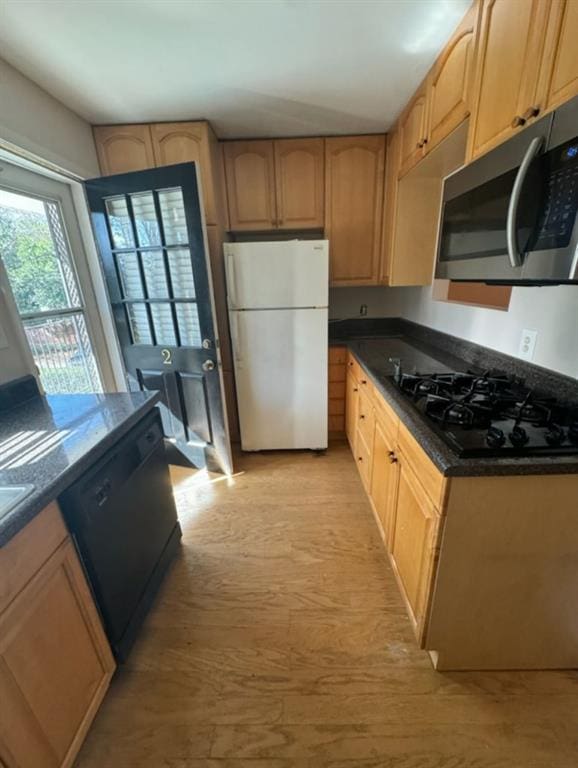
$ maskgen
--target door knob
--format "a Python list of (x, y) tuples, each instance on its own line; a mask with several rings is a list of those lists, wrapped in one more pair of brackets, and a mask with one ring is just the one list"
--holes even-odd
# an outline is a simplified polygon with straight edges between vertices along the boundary
[(205, 360), (202, 364), (201, 368), (202, 367), (203, 371), (211, 371), (215, 369), (215, 365), (214, 361), (210, 360)]

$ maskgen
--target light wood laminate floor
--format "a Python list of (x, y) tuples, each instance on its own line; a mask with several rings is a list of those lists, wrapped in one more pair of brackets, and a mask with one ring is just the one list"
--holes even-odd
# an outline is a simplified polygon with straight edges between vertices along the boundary
[(78, 768), (504, 768), (574, 768), (578, 763), (578, 673), (568, 672), (436, 673), (425, 653), (418, 650), (348, 447), (338, 443), (324, 456), (290, 452), (241, 456), (236, 477), (230, 480), (174, 468), (175, 489), (184, 536), (182, 548), (126, 666), (118, 672), (77, 761)]

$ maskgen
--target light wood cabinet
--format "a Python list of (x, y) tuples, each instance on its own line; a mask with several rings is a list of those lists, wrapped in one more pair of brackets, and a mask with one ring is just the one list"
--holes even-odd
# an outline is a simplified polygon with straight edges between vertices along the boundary
[(545, 109), (550, 110), (569, 100), (578, 94), (578, 46), (576, 42), (576, 32), (578, 28), (578, 0), (555, 0), (551, 5), (545, 49), (542, 66), (540, 92), (545, 94)]
[(234, 231), (251, 230), (267, 230), (277, 228), (277, 211), (275, 185), (275, 162), (273, 141), (236, 141), (224, 143), (224, 152), (230, 228)]
[(472, 82), (475, 42), (479, 8), (478, 3), (473, 3), (433, 67), (429, 83), (429, 88), (427, 117), (428, 127), (426, 133), (427, 143), (426, 147), (428, 152), (434, 148), (460, 124), (470, 114), (470, 93)]
[(357, 428), (357, 421), (359, 390), (359, 386), (355, 377), (352, 372), (348, 370), (346, 381), (345, 423), (345, 430), (348, 441), (353, 452), (355, 452), (355, 448)]
[(320, 138), (300, 138), (269, 141), (238, 141), (225, 143), (225, 162), (229, 208), (230, 229), (234, 231), (282, 229), (286, 230), (321, 229), (324, 224), (324, 140)]
[(380, 419), (376, 418), (372, 460), (372, 478), (370, 490), (370, 497), (375, 515), (378, 521), (384, 541), (389, 551), (391, 551), (392, 522), (397, 484), (397, 464), (395, 460), (395, 440), (386, 429)]
[(218, 185), (220, 160), (218, 143), (212, 129), (206, 121), (193, 122), (159, 123), (151, 125), (151, 133), (156, 167), (189, 162), (198, 163), (201, 175), (206, 224), (217, 225), (222, 218), (225, 210), (225, 205)]
[(24, 585), (20, 584), (0, 616), (0, 760), (10, 768), (56, 768), (71, 766), (107, 688), (114, 669), (114, 661), (71, 539), (66, 536), (46, 560), (46, 548), (42, 541), (31, 544), (39, 536), (47, 535), (49, 539), (60, 538), (64, 528), (56, 505), (51, 505), (0, 551), (0, 582), (9, 575), (4, 571), (12, 563), (25, 563), (28, 570)]
[(324, 140), (319, 138), (275, 140), (274, 144), (277, 220), (278, 228), (291, 230), (324, 228), (324, 169), (325, 165), (324, 154)]
[(400, 161), (399, 176), (403, 176), (423, 157), (426, 151), (427, 137), (427, 110), (428, 84), (426, 79), (421, 86), (399, 119), (400, 149)]
[(133, 125), (96, 126), (93, 130), (99, 163), (103, 175), (121, 174), (155, 167), (155, 161), (150, 126), (145, 124), (137, 124)]
[(470, 159), (477, 157), (505, 140), (525, 126), (543, 110), (544, 105), (538, 90), (538, 80), (544, 49), (545, 34), (550, 6), (549, 0), (526, 0), (520, 3), (509, 0), (483, 0), (479, 39), (476, 56), (476, 70), (468, 155)]
[(429, 496), (426, 494), (404, 455), (398, 450), (396, 456), (398, 468), (397, 491), (394, 504), (391, 539), (391, 559), (407, 602), (418, 640), (422, 640), (428, 604), (431, 594), (433, 566), (435, 561), (439, 523), (439, 514)]
[(346, 347), (331, 346), (329, 349), (328, 360), (328, 431), (331, 438), (343, 434), (345, 429), (346, 369), (347, 351)]
[(394, 250), (395, 228), (397, 204), (398, 181), (401, 153), (400, 134), (396, 127), (387, 136), (387, 143), (384, 194), (384, 211), (383, 215), (380, 275), (379, 282), (387, 285), (390, 281)]
[(325, 170), (326, 185), (325, 204), (325, 234), (330, 242), (330, 280), (333, 285), (359, 285), (374, 284), (378, 282), (382, 217), (383, 211), (383, 192), (385, 153), (385, 137), (381, 135), (336, 137), (326, 139)]

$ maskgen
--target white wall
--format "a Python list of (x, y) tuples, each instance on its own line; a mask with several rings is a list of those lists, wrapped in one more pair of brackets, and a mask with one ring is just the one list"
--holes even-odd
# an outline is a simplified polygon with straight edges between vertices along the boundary
[(401, 316), (413, 321), (517, 357), (522, 329), (538, 330), (537, 340), (533, 362), (544, 367), (578, 378), (578, 286), (556, 286), (538, 288), (514, 287), (508, 312), (478, 308), (435, 301), (431, 297), (432, 287), (396, 289), (399, 293)]
[(367, 317), (378, 317), (399, 316), (402, 308), (402, 297), (398, 289), (375, 286), (369, 287), (353, 287), (329, 288), (329, 318), (336, 319), (356, 318), (360, 317), (360, 306), (363, 304), (367, 305)]
[(75, 175), (85, 178), (99, 175), (98, 163), (90, 125), (0, 58), (0, 140), (13, 145)]

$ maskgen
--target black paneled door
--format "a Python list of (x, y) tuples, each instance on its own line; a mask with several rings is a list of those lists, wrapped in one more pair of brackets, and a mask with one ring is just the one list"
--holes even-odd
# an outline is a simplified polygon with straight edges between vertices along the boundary
[(119, 341), (131, 390), (160, 390), (162, 397), (161, 412), (166, 437), (184, 457), (195, 465), (227, 473), (232, 471), (231, 450), (226, 421), (223, 381), (219, 357), (202, 217), (195, 165), (188, 163), (178, 165), (94, 179), (85, 183), (95, 233), (105, 273)]

